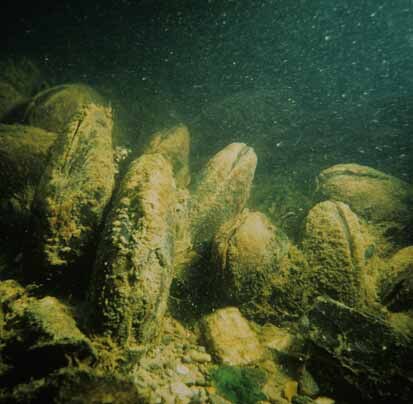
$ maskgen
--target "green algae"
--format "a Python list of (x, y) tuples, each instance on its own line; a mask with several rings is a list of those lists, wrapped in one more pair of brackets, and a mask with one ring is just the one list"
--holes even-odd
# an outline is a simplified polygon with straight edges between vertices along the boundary
[(233, 403), (238, 404), (253, 404), (261, 400), (265, 400), (266, 396), (261, 392), (261, 386), (266, 382), (266, 375), (264, 371), (260, 369), (248, 367), (245, 368), (232, 366), (221, 366), (211, 371), (211, 378), (219, 393), (224, 397)]

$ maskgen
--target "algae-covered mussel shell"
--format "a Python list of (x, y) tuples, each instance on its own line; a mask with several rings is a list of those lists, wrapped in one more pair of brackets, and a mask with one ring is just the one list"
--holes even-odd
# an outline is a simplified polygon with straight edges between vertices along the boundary
[(46, 84), (43, 76), (41, 72), (34, 62), (24, 58), (19, 58), (11, 59), (5, 59), (0, 61), (0, 121), (15, 122), (14, 118), (20, 115), (20, 109), (24, 109), (26, 103), (30, 97), (42, 88)]
[(23, 103), (27, 99), (23, 96), (9, 83), (0, 81), (0, 121), (7, 120), (8, 116), (12, 114), (13, 110)]
[(390, 310), (396, 312), (413, 310), (413, 245), (400, 250), (387, 261), (385, 269), (382, 274), (380, 293), (381, 300)]
[(58, 133), (63, 133), (72, 119), (74, 115), (80, 111), (84, 105), (92, 103), (101, 106), (107, 106), (108, 103), (104, 100), (102, 96), (92, 88), (83, 84), (65, 84), (49, 88), (37, 94), (31, 100), (27, 106), (24, 115), (24, 119), (25, 123)]
[(241, 212), (244, 208), (249, 196), (257, 162), (257, 158), (253, 149), (242, 143), (232, 143), (219, 152), (210, 160), (202, 171), (194, 188), (190, 205), (190, 225), (195, 248), (204, 243), (210, 241), (220, 226), (225, 222)]
[(314, 206), (307, 215), (304, 225), (302, 240), (303, 251), (307, 258), (310, 265), (315, 288), (320, 292), (351, 306), (356, 306), (365, 303), (369, 295), (374, 293), (369, 290), (373, 287), (367, 284), (365, 266), (365, 251), (371, 244), (370, 237), (364, 230), (358, 218), (348, 205), (341, 202), (325, 201)]
[(50, 158), (38, 185), (33, 203), (33, 228), (35, 244), (32, 253), (40, 262), (40, 266), (47, 277), (55, 268), (63, 268), (74, 264), (93, 245), (104, 210), (111, 196), (114, 184), (114, 168), (112, 144), (112, 118), (110, 109), (92, 103), (84, 106), (74, 115), (63, 133), (61, 133), (50, 151)]
[(37, 128), (23, 125), (8, 125), (0, 124), (0, 211), (0, 223), (7, 226), (7, 231), (23, 231), (22, 225), (27, 226), (30, 215), (31, 204), (34, 196), (35, 190), (46, 166), (48, 153), (50, 148), (57, 138), (57, 134)]
[(397, 178), (369, 167), (355, 164), (339, 164), (322, 171), (317, 179), (318, 187), (318, 192), (321, 198), (340, 201), (349, 205), (354, 212), (364, 219), (379, 226), (381, 230), (389, 239), (403, 240), (402, 244), (406, 245), (411, 237), (408, 229), (413, 225), (413, 189), (411, 185)]
[(172, 165), (176, 183), (177, 186), (183, 188), (189, 185), (190, 179), (189, 163), (190, 141), (190, 135), (188, 129), (185, 125), (181, 124), (176, 126), (154, 133), (144, 151), (145, 154), (156, 153), (162, 154)]
[(173, 274), (173, 256), (175, 248), (175, 226), (176, 188), (171, 165), (160, 153), (144, 155), (132, 162), (120, 185), (107, 218), (97, 253), (97, 258), (90, 287), (89, 297), (94, 313), (94, 321), (97, 329), (110, 336), (120, 343), (151, 343), (159, 332), (166, 306)]
[(213, 240), (212, 255), (217, 273), (217, 279), (225, 299), (233, 304), (242, 304), (246, 302), (257, 301), (264, 295), (268, 296), (271, 292), (271, 283), (279, 270), (280, 262), (288, 250), (288, 238), (267, 219), (265, 215), (259, 212), (252, 212), (245, 210), (241, 214), (221, 226)]

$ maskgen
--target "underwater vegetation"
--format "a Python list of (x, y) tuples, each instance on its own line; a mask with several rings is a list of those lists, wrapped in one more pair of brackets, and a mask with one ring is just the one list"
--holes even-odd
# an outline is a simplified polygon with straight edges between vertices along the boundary
[(236, 404), (253, 404), (261, 400), (265, 400), (265, 395), (261, 392), (261, 388), (266, 379), (266, 375), (264, 371), (259, 369), (245, 367), (245, 368), (229, 366), (219, 366), (211, 372), (211, 378), (219, 393), (227, 399)]

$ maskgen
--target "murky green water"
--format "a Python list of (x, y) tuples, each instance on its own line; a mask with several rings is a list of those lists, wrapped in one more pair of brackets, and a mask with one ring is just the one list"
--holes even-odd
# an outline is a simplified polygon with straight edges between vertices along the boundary
[[(1, 13), (0, 64), (0, 356), (0, 402), (144, 402), (221, 403), (224, 397), (240, 404), (258, 397), (272, 403), (311, 403), (326, 396), (342, 404), (412, 402), (413, 276), (413, 152), (413, 0), (324, 0), (200, 1), (122, 0), (109, 2), (46, 2), (21, 8), (9, 0)], [(35, 362), (45, 354), (53, 358), (49, 363), (20, 372), (25, 360)], [(250, 323), (251, 331), (238, 314), (224, 309), (235, 305)], [(249, 378), (250, 366), (258, 369), (259, 383)], [(235, 358), (225, 350), (237, 345), (242, 352)], [(251, 395), (239, 385), (251, 383)], [(2, 281), (19, 281), (25, 289)], [(244, 344), (236, 339), (245, 334), (249, 342)], [(74, 318), (63, 306), (63, 302), (74, 310)], [(266, 353), (254, 356), (246, 347)]]

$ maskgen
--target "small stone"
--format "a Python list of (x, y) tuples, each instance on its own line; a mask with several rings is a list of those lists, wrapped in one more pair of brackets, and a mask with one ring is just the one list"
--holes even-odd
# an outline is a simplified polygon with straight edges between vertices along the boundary
[(187, 367), (181, 364), (178, 364), (176, 367), (176, 373), (180, 375), (185, 375), (189, 374), (190, 371), (189, 370)]
[(170, 385), (170, 389), (173, 394), (184, 397), (191, 397), (193, 393), (192, 393), (191, 389), (187, 387), (184, 383), (180, 382), (175, 382)]
[(296, 381), (292, 380), (289, 380), (285, 385), (283, 389), (283, 397), (287, 399), (290, 404), (291, 402), (293, 397), (297, 395), (298, 384)]
[(186, 356), (183, 357), (182, 360), (183, 363), (192, 363), (193, 361), (191, 357), (186, 355)]
[(264, 349), (259, 342), (257, 336), (251, 328), (248, 322), (241, 314), (237, 307), (228, 307), (220, 309), (205, 317), (202, 321), (203, 334), (209, 348), (221, 363), (232, 366), (245, 365), (260, 360), (264, 353)]
[(332, 399), (328, 397), (320, 396), (314, 400), (315, 403), (320, 404), (335, 404), (335, 400)]
[(188, 352), (188, 354), (193, 361), (200, 363), (206, 363), (211, 362), (211, 355), (208, 355), (210, 354), (204, 352), (200, 352), (196, 350), (192, 350)]
[(201, 388), (193, 386), (191, 389), (193, 393), (191, 400), (191, 404), (202, 404), (207, 402), (208, 398), (207, 394), (204, 388)]

